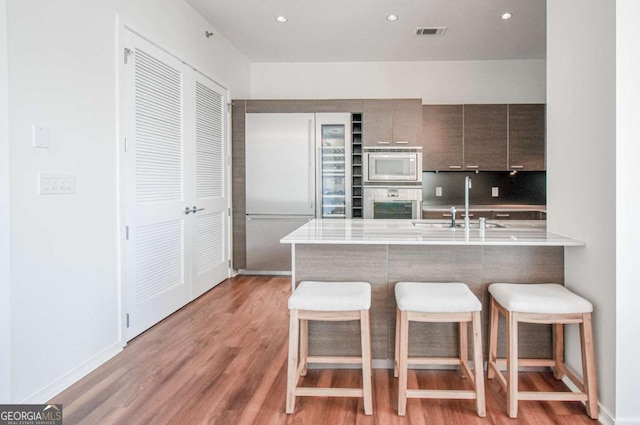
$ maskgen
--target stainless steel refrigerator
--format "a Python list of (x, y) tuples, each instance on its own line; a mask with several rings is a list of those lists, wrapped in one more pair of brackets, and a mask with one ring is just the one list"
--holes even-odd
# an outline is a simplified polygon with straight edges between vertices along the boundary
[(347, 217), (350, 213), (350, 153), (350, 114), (278, 113), (247, 113), (245, 119), (246, 233), (246, 272), (289, 272), (291, 268), (290, 246), (279, 243), (282, 237), (316, 217)]

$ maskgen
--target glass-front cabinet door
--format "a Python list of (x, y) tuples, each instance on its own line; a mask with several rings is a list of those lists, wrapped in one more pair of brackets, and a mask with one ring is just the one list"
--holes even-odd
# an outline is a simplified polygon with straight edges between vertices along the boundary
[(318, 120), (316, 126), (319, 149), (319, 163), (318, 200), (319, 206), (317, 216), (321, 218), (350, 218), (350, 158), (351, 152), (350, 145), (350, 116), (346, 115), (349, 119), (346, 123), (339, 120)]
[(322, 156), (322, 218), (337, 217), (344, 218), (346, 210), (345, 179), (345, 163), (346, 159), (345, 150), (345, 129), (343, 125), (322, 125), (321, 133), (322, 135), (322, 142), (321, 146)]

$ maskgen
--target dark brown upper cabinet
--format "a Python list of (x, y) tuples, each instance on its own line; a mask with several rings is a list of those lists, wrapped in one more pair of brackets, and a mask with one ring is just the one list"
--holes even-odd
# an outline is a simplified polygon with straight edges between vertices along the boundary
[(368, 146), (388, 147), (419, 146), (421, 142), (422, 126), (422, 106), (421, 99), (374, 99), (363, 101), (363, 145)]
[(422, 111), (422, 122), (423, 170), (438, 171), (463, 170), (463, 105), (424, 105)]
[(508, 113), (509, 119), (509, 144), (508, 148), (509, 156), (509, 169), (514, 170), (537, 171), (545, 170), (545, 104), (510, 104)]
[(546, 170), (545, 157), (545, 104), (492, 104), (490, 105), (423, 105), (423, 170), (430, 171), (463, 170), (469, 171), (474, 170), (501, 171), (509, 170), (542, 171)]
[(422, 133), (422, 99), (394, 99), (393, 104), (393, 145), (399, 145), (420, 146)]
[(507, 136), (507, 104), (473, 104), (464, 106), (464, 170), (471, 171), (479, 170), (496, 171), (507, 170)]
[(393, 100), (379, 100), (364, 100), (363, 103), (362, 129), (363, 133), (363, 146), (390, 146), (393, 133)]

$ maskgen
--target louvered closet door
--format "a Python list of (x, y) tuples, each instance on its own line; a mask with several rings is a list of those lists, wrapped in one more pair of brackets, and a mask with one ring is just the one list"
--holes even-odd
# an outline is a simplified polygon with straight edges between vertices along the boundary
[(184, 106), (190, 96), (185, 87), (187, 78), (182, 63), (132, 34), (128, 34), (127, 45), (131, 52), (123, 71), (124, 79), (124, 117), (127, 146), (123, 161), (125, 181), (123, 187), (128, 238), (125, 242), (125, 287), (128, 318), (127, 341), (183, 306), (190, 301), (191, 290), (190, 277), (192, 227), (194, 223), (192, 214), (186, 215), (184, 211), (187, 206), (192, 207), (192, 172), (189, 166), (189, 131), (185, 131)]
[(228, 212), (229, 196), (227, 192), (227, 160), (228, 154), (225, 143), (227, 131), (226, 112), (226, 90), (201, 75), (194, 72), (195, 82), (190, 88), (194, 89), (195, 111), (191, 114), (195, 119), (195, 205), (199, 210), (194, 216), (195, 221), (192, 245), (192, 297), (197, 297), (229, 276), (229, 258), (227, 242), (229, 223)]

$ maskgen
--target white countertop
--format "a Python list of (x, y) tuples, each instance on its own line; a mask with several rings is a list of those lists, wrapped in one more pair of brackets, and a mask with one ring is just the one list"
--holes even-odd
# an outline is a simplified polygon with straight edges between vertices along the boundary
[(483, 236), (477, 226), (477, 221), (473, 221), (469, 232), (459, 228), (454, 230), (447, 228), (447, 220), (407, 220), (357, 219), (351, 220), (323, 219), (314, 219), (281, 239), (281, 243), (298, 244), (365, 244), (388, 245), (476, 245), (499, 246), (585, 246), (583, 242), (560, 235), (546, 232), (546, 221), (487, 221), (488, 226), (498, 225), (506, 227), (485, 229)]

